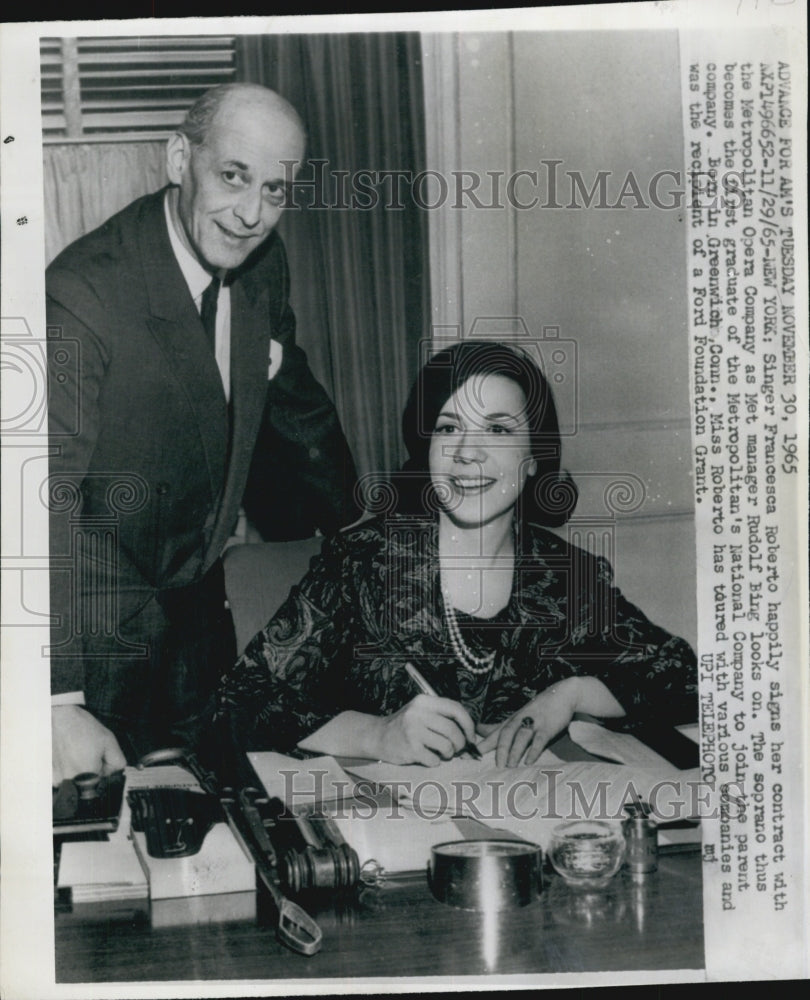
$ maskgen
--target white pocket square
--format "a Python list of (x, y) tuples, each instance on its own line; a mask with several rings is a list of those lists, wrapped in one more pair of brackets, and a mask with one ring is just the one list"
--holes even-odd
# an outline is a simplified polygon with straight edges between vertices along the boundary
[(281, 366), (283, 354), (283, 345), (278, 341), (270, 339), (270, 350), (268, 364), (268, 371), (267, 376), (268, 380), (272, 380), (278, 372)]

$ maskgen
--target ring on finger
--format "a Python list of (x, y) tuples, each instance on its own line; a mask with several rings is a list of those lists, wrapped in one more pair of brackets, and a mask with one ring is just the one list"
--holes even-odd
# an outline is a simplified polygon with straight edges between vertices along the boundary
[(523, 729), (534, 729), (534, 721), (530, 716), (526, 716), (521, 720), (520, 727)]

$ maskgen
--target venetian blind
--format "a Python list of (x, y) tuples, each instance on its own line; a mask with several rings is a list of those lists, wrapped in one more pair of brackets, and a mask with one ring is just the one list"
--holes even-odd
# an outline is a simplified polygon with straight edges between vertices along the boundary
[(210, 87), (235, 80), (235, 39), (231, 36), (165, 36), (157, 37), (42, 38), (40, 44), (43, 138), (44, 142), (99, 141), (146, 139), (164, 136), (177, 126), (194, 100)]

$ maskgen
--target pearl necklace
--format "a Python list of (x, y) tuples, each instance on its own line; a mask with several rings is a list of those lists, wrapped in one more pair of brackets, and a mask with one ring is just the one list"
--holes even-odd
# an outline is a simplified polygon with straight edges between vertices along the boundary
[(443, 603), (452, 647), (458, 660), (473, 674), (482, 675), (489, 672), (492, 668), (495, 657), (494, 650), (483, 656), (476, 656), (472, 653), (464, 642), (454, 609), (446, 592), (442, 589)]

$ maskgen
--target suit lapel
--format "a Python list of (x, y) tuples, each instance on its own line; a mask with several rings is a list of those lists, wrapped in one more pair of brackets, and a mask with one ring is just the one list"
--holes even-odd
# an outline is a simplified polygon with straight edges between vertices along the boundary
[(144, 216), (138, 234), (151, 315), (148, 324), (195, 417), (209, 473), (212, 497), (218, 500), (227, 458), (227, 405), (216, 361), (207, 343), (204, 328), (170, 244), (166, 226), (163, 191), (144, 207)]

